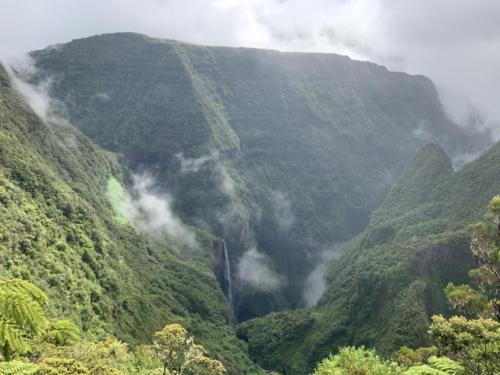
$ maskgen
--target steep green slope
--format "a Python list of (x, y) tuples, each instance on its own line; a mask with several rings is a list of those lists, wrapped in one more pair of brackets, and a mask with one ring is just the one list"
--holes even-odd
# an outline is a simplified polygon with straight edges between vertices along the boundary
[[(104, 331), (133, 343), (150, 341), (153, 332), (168, 322), (181, 322), (210, 350), (218, 355), (232, 373), (258, 372), (245, 353), (245, 345), (236, 338), (229, 323), (230, 315), (228, 304), (211, 270), (211, 253), (204, 249), (193, 255), (182, 254), (164, 242), (154, 243), (139, 234), (130, 226), (119, 222), (106, 198), (105, 192), (110, 178), (121, 180), (123, 172), (114, 155), (102, 150), (61, 118), (52, 118), (46, 123), (34, 114), (15, 91), (4, 68), (0, 65), (0, 279), (18, 277), (32, 281), (49, 293), (55, 315), (74, 320), (89, 334), (104, 335)], [(200, 241), (205, 249), (211, 249), (212, 236), (200, 235)]]
[[(139, 34), (121, 33), (86, 38), (32, 53), (40, 73), (31, 80), (52, 79), (51, 94), (61, 101), (72, 123), (104, 148), (124, 154), (127, 165), (135, 171), (148, 170), (157, 177), (159, 186), (175, 196), (175, 208), (185, 221), (204, 227), (227, 241), (233, 274), (237, 276), (243, 253), (254, 247), (271, 258), (271, 268), (281, 281), (278, 290), (249, 285), (242, 277), (235, 279), (236, 313), (240, 320), (281, 308), (302, 305), (302, 287), (319, 253), (334, 243), (347, 240), (367, 226), (371, 212), (381, 203), (394, 179), (420, 146), (433, 139), (451, 150), (474, 147), (475, 141), (445, 117), (433, 85), (424, 77), (391, 72), (380, 66), (331, 54), (303, 54), (239, 48), (205, 47), (149, 38)], [(184, 158), (211, 158), (197, 171), (183, 172), (180, 152)]]
[[(453, 173), (449, 158), (438, 145), (426, 145), (405, 169), (380, 208), (375, 211), (368, 227), (344, 247), (345, 255), (330, 263), (327, 274), (328, 288), (316, 307), (306, 313), (285, 313), (248, 321), (240, 326), (240, 335), (249, 342), (251, 355), (263, 366), (280, 370), (290, 374), (306, 374), (320, 360), (343, 345), (361, 345), (374, 346), (383, 353), (389, 353), (403, 345), (415, 347), (428, 344), (426, 332), (431, 314), (448, 312), (443, 289), (450, 281), (459, 283), (467, 280), (467, 271), (474, 265), (469, 248), (468, 225), (480, 219), (490, 199), (500, 192), (500, 142), (484, 155), (458, 172)], [(281, 332), (279, 328), (283, 321), (293, 321), (292, 327), (306, 325), (310, 328), (289, 339), (286, 328)]]

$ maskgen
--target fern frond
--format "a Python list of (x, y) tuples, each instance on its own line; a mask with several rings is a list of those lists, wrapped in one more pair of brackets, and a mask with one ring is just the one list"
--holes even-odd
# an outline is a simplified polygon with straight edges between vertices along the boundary
[(459, 364), (451, 359), (446, 357), (439, 357), (433, 356), (428, 359), (428, 361), (431, 365), (437, 369), (442, 371), (448, 374), (455, 375), (464, 373), (464, 368)]
[(441, 357), (431, 356), (428, 361), (429, 364), (420, 365), (411, 367), (404, 372), (404, 375), (459, 375), (464, 374), (464, 368), (456, 362), (446, 357)]
[(48, 298), (46, 294), (39, 288), (35, 285), (27, 281), (20, 279), (10, 279), (8, 280), (0, 280), (0, 291), (9, 292), (14, 292), (30, 296), (41, 305), (44, 305), (48, 303)]
[(66, 345), (69, 343), (76, 342), (80, 340), (80, 331), (79, 327), (72, 322), (68, 320), (57, 320), (59, 321), (52, 322), (49, 330), (47, 334), (48, 339), (52, 342), (57, 345)]
[(22, 353), (26, 352), (29, 348), (28, 344), (27, 344), (23, 338), (22, 332), (16, 327), (15, 323), (8, 321), (9, 320), (0, 319), (0, 347), (3, 348), (7, 345), (11, 351), (16, 351)]
[(30, 296), (19, 292), (0, 290), (0, 318), (5, 320), (14, 322), (19, 329), (27, 331), (32, 334), (39, 334), (48, 326), (48, 322), (45, 313), (39, 303)]

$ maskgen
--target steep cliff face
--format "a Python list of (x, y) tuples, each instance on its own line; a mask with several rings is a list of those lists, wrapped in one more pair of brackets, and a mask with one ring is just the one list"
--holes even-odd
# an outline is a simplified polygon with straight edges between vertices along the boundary
[[(491, 198), (500, 192), (500, 142), (477, 160), (467, 165), (458, 172), (452, 173), (449, 159), (441, 148), (435, 145), (426, 145), (405, 169), (381, 206), (375, 211), (367, 228), (344, 246), (342, 257), (330, 263), (326, 274), (328, 288), (316, 307), (308, 312), (305, 318), (300, 314), (296, 316), (280, 315), (248, 321), (240, 326), (240, 335), (249, 342), (252, 355), (257, 362), (265, 366), (274, 361), (276, 368), (291, 374), (306, 374), (322, 358), (343, 345), (359, 345), (374, 346), (383, 353), (390, 353), (402, 345), (415, 347), (429, 344), (426, 332), (431, 314), (449, 313), (443, 290), (448, 282), (467, 283), (467, 271), (474, 266), (469, 246), (468, 226), (481, 218)], [(273, 328), (289, 320), (301, 322), (311, 320), (310, 327), (304, 334), (291, 340), (277, 333), (272, 337), (258, 332), (273, 332)], [(275, 348), (288, 348), (285, 357)], [(268, 345), (277, 339), (282, 341), (278, 344)]]
[[(226, 240), (234, 278), (236, 315), (242, 320), (277, 308), (301, 306), (304, 281), (313, 267), (318, 254), (338, 242), (347, 240), (367, 226), (371, 212), (380, 204), (404, 165), (414, 154), (417, 148), (432, 139), (454, 152), (456, 148), (475, 147), (469, 136), (445, 117), (432, 82), (423, 77), (391, 72), (380, 66), (335, 55), (290, 53), (242, 48), (202, 47), (122, 32), (87, 38), (32, 53), (39, 71), (32, 81), (52, 79), (51, 94), (61, 102), (72, 123), (102, 147), (123, 154), (127, 165), (134, 171), (148, 170), (156, 176), (159, 188), (173, 195), (176, 212), (188, 223), (203, 227)], [(238, 271), (245, 254), (254, 249), (267, 258), (268, 268), (277, 283), (265, 288), (242, 278)]]
[(150, 240), (119, 219), (108, 201), (106, 192), (110, 180), (120, 181), (125, 174), (115, 155), (100, 148), (62, 118), (52, 117), (44, 121), (34, 113), (15, 89), (4, 68), (0, 64), (0, 278), (21, 278), (32, 281), (47, 292), (51, 300), (53, 313), (57, 316), (75, 321), (87, 332), (103, 336), (105, 331), (131, 343), (150, 342), (154, 331), (171, 322), (183, 323), (210, 351), (218, 353), (231, 373), (259, 372), (247, 357), (244, 344), (237, 339), (229, 322), (231, 317), (229, 307), (212, 271), (211, 254), (212, 237), (201, 233), (199, 253), (187, 255), (171, 242)]
[[(498, 144), (481, 158), (454, 173), (448, 155), (475, 148), (479, 141), (446, 119), (431, 81), (423, 77), (391, 72), (382, 67), (336, 55), (288, 53), (251, 49), (196, 46), (126, 33), (90, 37), (31, 53), (36, 69), (18, 77), (48, 89), (55, 102), (55, 117), (42, 122), (16, 94), (6, 73), (0, 69), (0, 244), (2, 276), (32, 279), (58, 301), (57, 311), (76, 320), (86, 329), (97, 331), (102, 327), (130, 341), (145, 339), (164, 322), (182, 322), (209, 350), (218, 353), (231, 373), (258, 371), (248, 359), (245, 343), (237, 339), (231, 326), (233, 316), (242, 321), (277, 310), (304, 306), (303, 295), (312, 274), (320, 277), (327, 290), (313, 309), (278, 312), (240, 324), (237, 334), (248, 343), (251, 355), (260, 365), (293, 374), (307, 374), (315, 363), (341, 345), (374, 345), (385, 353), (400, 345), (424, 345), (429, 314), (447, 311), (442, 289), (448, 281), (462, 282), (470, 266), (467, 226), (481, 216), (481, 211), (500, 188), (500, 148)], [(174, 209), (156, 215), (159, 221), (172, 220), (179, 230), (179, 216), (190, 231), (177, 230), (169, 240), (141, 234), (129, 224), (138, 219), (144, 232), (143, 209), (156, 209), (155, 205)], [(127, 184), (139, 205), (131, 217), (113, 206), (124, 204), (115, 198)], [(195, 252), (183, 252), (183, 245), (196, 234), (197, 247)], [(336, 258), (318, 271), (317, 265), (338, 247)], [(154, 199), (142, 202), (140, 195), (145, 188)], [(168, 193), (168, 202), (156, 199)]]

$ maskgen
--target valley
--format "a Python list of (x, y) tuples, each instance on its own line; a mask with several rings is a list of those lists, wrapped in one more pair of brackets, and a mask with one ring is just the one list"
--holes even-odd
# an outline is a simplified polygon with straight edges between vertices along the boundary
[[(108, 33), (36, 50), (20, 60), (3, 61), (0, 71), (0, 279), (24, 279), (38, 285), (53, 302), (50, 313), (72, 320), (89, 339), (100, 339), (110, 334), (134, 347), (147, 342), (166, 324), (181, 324), (231, 374), (262, 374), (265, 370), (288, 374), (310, 374), (323, 359), (345, 346), (374, 348), (386, 358), (403, 346), (417, 348), (433, 344), (427, 333), (433, 314), (452, 314), (443, 290), (450, 283), (469, 283), (468, 271), (478, 265), (470, 250), (470, 226), (482, 219), (491, 200), (500, 193), (500, 146), (488, 134), (455, 124), (445, 113), (435, 86), (427, 77), (391, 71), (382, 66), (327, 53), (294, 53), (260, 49), (202, 46), (130, 33)], [(482, 155), (464, 165), (462, 155)]]

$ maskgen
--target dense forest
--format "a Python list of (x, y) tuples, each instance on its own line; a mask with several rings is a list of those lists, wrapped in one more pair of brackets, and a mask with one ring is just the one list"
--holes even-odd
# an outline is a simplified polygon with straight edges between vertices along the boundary
[[(473, 375), (500, 374), (500, 143), (490, 144), (487, 134), (454, 124), (445, 114), (433, 83), (426, 77), (389, 71), (385, 67), (332, 54), (288, 53), (258, 49), (199, 46), (130, 33), (103, 34), (49, 47), (0, 65), (0, 374), (287, 374), (342, 375), (346, 374)], [(463, 155), (480, 154), (467, 164)]]

